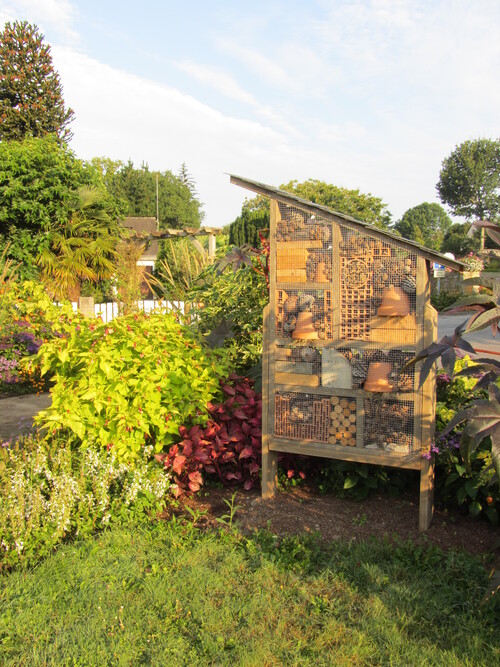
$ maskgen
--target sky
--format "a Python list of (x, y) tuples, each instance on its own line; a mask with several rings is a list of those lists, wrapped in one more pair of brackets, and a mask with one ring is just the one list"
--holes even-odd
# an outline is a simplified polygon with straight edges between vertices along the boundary
[(147, 162), (150, 169), (177, 173), (184, 162), (193, 178), (205, 213), (204, 226), (220, 227), (236, 219), (249, 192), (229, 182), (228, 172), (278, 187), (292, 180), (316, 179), (381, 198), (397, 221), (405, 211), (423, 202), (439, 202), (435, 188), (443, 160), (465, 139), (500, 138), (500, 2), (496, 0), (297, 0), (182, 0), (0, 0), (0, 24), (18, 19), (36, 24), (50, 46), (55, 69), (60, 73), (66, 104), (75, 111), (70, 148), (82, 159), (103, 156), (140, 165)]

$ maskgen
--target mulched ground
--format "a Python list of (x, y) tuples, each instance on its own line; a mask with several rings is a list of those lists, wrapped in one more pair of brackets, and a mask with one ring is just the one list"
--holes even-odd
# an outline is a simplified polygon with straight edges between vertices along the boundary
[[(242, 532), (251, 532), (256, 529), (267, 528), (278, 535), (318, 532), (323, 540), (328, 541), (340, 539), (362, 541), (374, 536), (380, 538), (397, 536), (403, 540), (411, 540), (416, 544), (433, 544), (444, 550), (463, 549), (472, 554), (495, 553), (496, 561), (500, 562), (500, 530), (481, 519), (474, 519), (456, 512), (436, 510), (429, 529), (424, 533), (418, 531), (418, 494), (404, 494), (396, 498), (376, 495), (360, 502), (346, 499), (341, 499), (333, 495), (321, 495), (306, 487), (296, 487), (286, 491), (280, 491), (271, 500), (262, 500), (258, 490), (238, 491), (234, 502), (239, 508), (234, 516)], [(199, 523), (207, 526), (220, 526), (215, 519), (229, 513), (228, 502), (235, 491), (227, 489), (208, 488), (196, 496), (180, 501), (203, 515)]]

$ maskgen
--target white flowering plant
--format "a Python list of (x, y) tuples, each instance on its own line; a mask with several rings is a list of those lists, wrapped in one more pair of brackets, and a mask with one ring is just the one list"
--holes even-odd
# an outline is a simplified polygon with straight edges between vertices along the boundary
[(145, 448), (143, 456), (132, 463), (119, 462), (114, 454), (96, 447), (81, 449), (72, 448), (62, 441), (54, 440), (49, 444), (33, 435), (14, 443), (0, 443), (0, 570), (20, 564), (32, 564), (52, 551), (62, 541), (73, 536), (87, 535), (104, 528), (111, 522), (123, 522), (155, 514), (163, 509), (165, 497), (170, 486), (169, 476), (151, 459), (152, 452)]
[(484, 270), (484, 264), (483, 260), (472, 252), (465, 256), (458, 260), (462, 262), (466, 265), (468, 272), (476, 272)]

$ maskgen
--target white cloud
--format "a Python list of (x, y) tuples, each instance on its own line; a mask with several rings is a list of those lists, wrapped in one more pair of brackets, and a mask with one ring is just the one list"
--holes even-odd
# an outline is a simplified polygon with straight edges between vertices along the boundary
[(286, 66), (282, 66), (275, 57), (267, 57), (261, 50), (245, 47), (233, 40), (225, 39), (218, 40), (218, 47), (227, 54), (245, 64), (248, 69), (262, 79), (270, 84), (295, 91), (299, 90), (297, 79), (288, 72)]
[(233, 172), (257, 177), (261, 174), (272, 176), (269, 166), (289, 159), (290, 147), (286, 135), (258, 122), (234, 118), (217, 111), (178, 90), (119, 71), (68, 48), (53, 48), (54, 62), (64, 84), (66, 102), (75, 110), (74, 136), (72, 147), (79, 156), (87, 159), (104, 154), (114, 159), (132, 159), (137, 166), (143, 161), (148, 162), (151, 168), (176, 170), (185, 161), (196, 181), (201, 200), (205, 202), (206, 225), (216, 226), (225, 224), (238, 215), (245, 195), (232, 186), (228, 188), (228, 178), (224, 172)]
[(6, 21), (21, 20), (26, 20), (37, 25), (44, 32), (49, 29), (58, 35), (58, 37), (68, 43), (73, 43), (78, 40), (78, 35), (74, 27), (74, 24), (77, 17), (77, 12), (73, 4), (68, 0), (11, 0), (6, 2), (2, 2), (0, 6), (0, 20)]
[(177, 64), (180, 69), (204, 85), (212, 88), (226, 97), (248, 106), (253, 110), (261, 117), (272, 123), (276, 128), (291, 135), (300, 136), (300, 134), (293, 125), (284, 120), (280, 114), (276, 113), (268, 106), (260, 104), (258, 100), (250, 93), (242, 87), (232, 77), (218, 69), (197, 63), (185, 61)]
[(178, 62), (178, 68), (190, 75), (200, 82), (213, 88), (224, 95), (237, 101), (254, 107), (257, 106), (257, 101), (253, 95), (242, 88), (233, 78), (221, 71), (209, 66), (198, 64), (190, 61)]

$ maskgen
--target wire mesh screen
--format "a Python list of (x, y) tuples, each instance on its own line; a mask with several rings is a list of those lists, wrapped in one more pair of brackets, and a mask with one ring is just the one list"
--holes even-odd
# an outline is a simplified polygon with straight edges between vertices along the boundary
[(302, 439), (328, 443), (329, 439), (330, 414), (331, 400), (329, 396), (314, 395), (291, 392), (275, 393), (275, 433), (279, 435), (294, 439)]
[(365, 447), (371, 449), (382, 449), (388, 452), (406, 454), (413, 450), (414, 436), (414, 406), (412, 401), (398, 401), (379, 396), (371, 400), (364, 400), (364, 418), (369, 427), (365, 429)]
[(415, 315), (417, 258), (415, 254), (381, 240), (371, 238), (340, 225), (341, 239), (339, 245), (341, 264), (341, 329), (340, 337), (344, 339), (356, 339), (382, 342), (415, 344), (416, 331)]
[(422, 334), (416, 312), (417, 276), (417, 253), (382, 238), (376, 238), (340, 223), (279, 202), (279, 215), (274, 232), (275, 248), (274, 294), (275, 330), (274, 381), (275, 387), (275, 435), (345, 446), (379, 449), (385, 452), (409, 453), (414, 447), (414, 402), (417, 389), (413, 369), (404, 367), (415, 355), (416, 345)]

